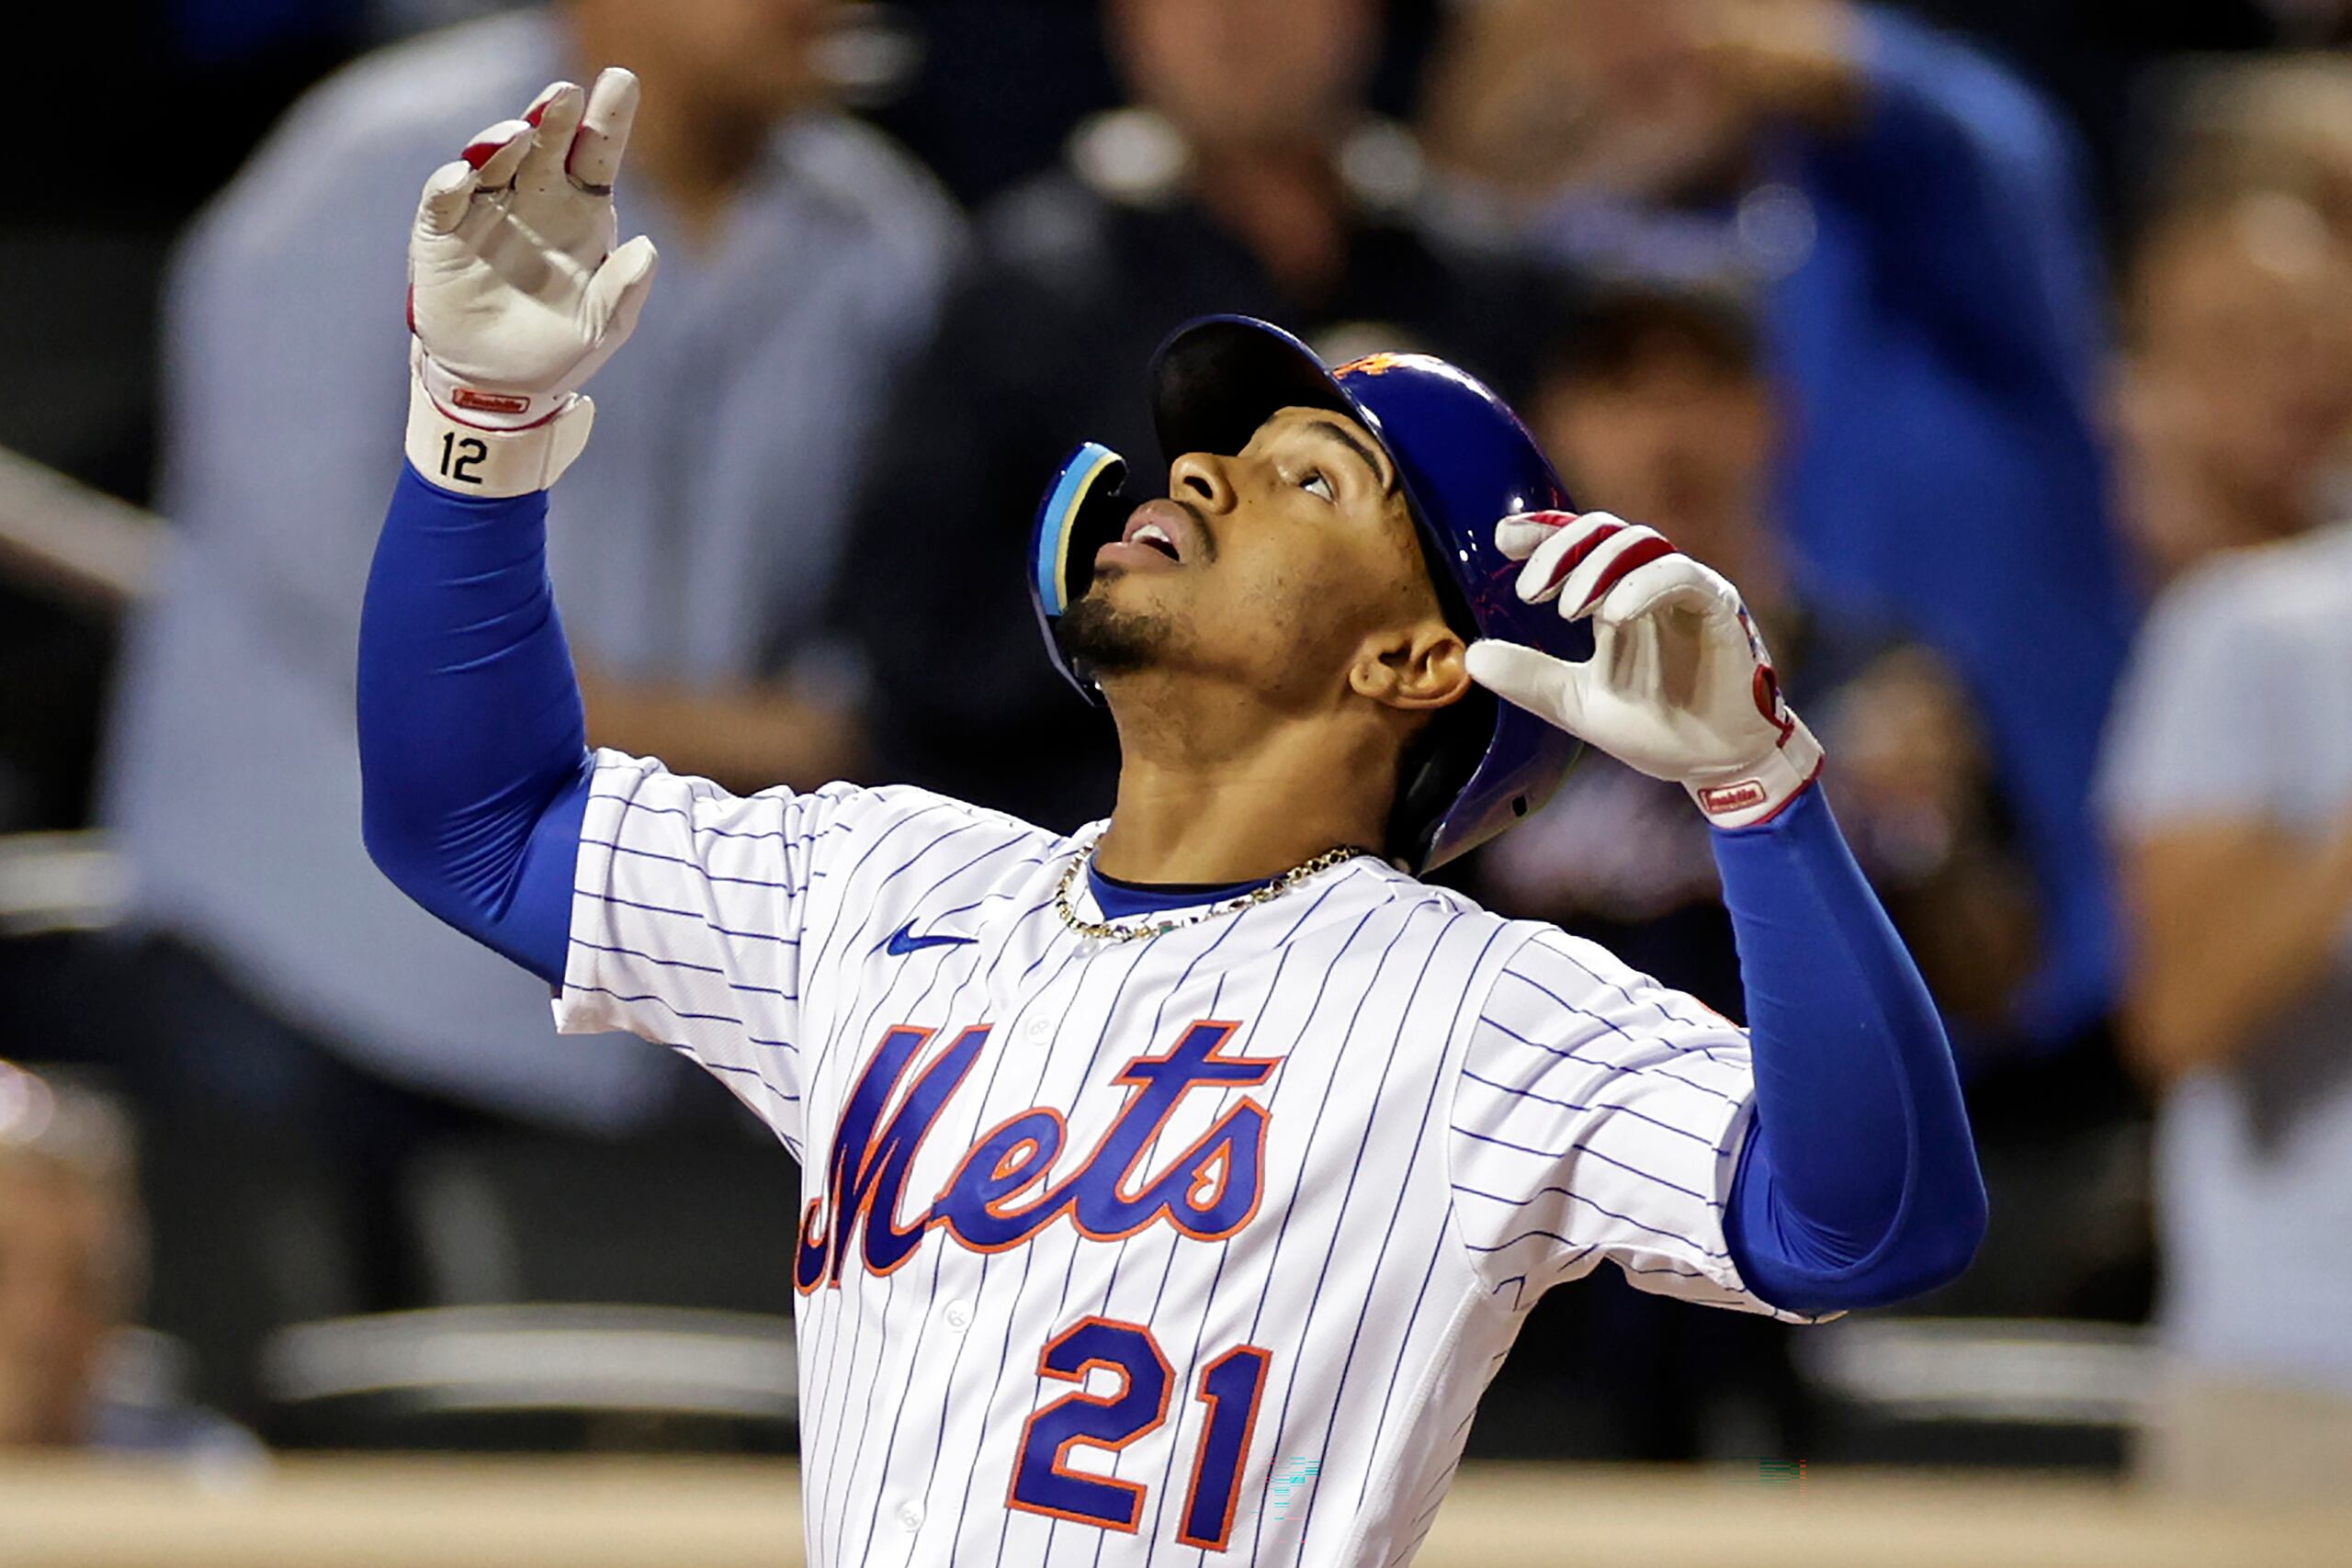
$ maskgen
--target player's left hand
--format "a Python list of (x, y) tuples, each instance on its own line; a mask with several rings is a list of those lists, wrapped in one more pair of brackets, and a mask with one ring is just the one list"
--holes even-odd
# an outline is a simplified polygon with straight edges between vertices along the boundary
[(548, 487), (582, 449), (594, 412), (580, 389), (630, 335), (647, 299), (658, 258), (643, 235), (620, 244), (613, 192), (639, 102), (638, 80), (625, 69), (608, 68), (586, 93), (571, 83), (550, 84), (520, 118), (502, 121), (479, 134), (460, 156), (435, 171), (424, 187), (410, 240), (408, 310), (414, 385), (407, 445), (411, 462), (426, 480), (458, 493), (503, 497)]
[(1467, 669), (1478, 683), (1652, 776), (1683, 784), (1715, 827), (1743, 827), (1770, 818), (1810, 783), (1820, 768), (1823, 750), (1782, 698), (1765, 645), (1733, 585), (1719, 573), (1675, 549), (1657, 531), (1603, 513), (1541, 512), (1507, 517), (1497, 527), (1497, 545), (1510, 558), (1524, 562), (1516, 591), (1528, 604), (1555, 603), (1565, 619), (1592, 618), (1595, 653), (1585, 662), (1567, 661), (1515, 643), (1481, 639), (1468, 649)]
[(410, 246), (410, 317), (421, 378), (443, 407), (485, 428), (519, 429), (542, 422), (559, 411), (629, 336), (642, 308), (658, 259), (650, 242), (641, 236), (619, 245), (613, 190), (638, 106), (639, 85), (631, 73), (614, 67), (600, 73), (590, 94), (569, 83), (551, 84), (519, 119), (504, 120), (481, 133), (462, 156), (435, 171), (423, 194)]

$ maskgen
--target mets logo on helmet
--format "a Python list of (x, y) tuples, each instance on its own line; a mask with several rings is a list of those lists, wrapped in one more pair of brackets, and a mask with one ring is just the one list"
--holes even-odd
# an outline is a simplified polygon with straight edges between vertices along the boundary
[(1405, 363), (1408, 356), (1395, 353), (1382, 352), (1363, 356), (1341, 365), (1333, 372), (1335, 376), (1361, 375), (1374, 376), (1383, 374)]

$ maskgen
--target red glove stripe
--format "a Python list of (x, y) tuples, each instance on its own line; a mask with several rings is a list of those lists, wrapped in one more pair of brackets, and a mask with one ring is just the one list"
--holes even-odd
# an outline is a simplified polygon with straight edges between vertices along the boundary
[(1579, 612), (1591, 608), (1622, 580), (1639, 568), (1676, 552), (1675, 547), (1664, 536), (1652, 536), (1631, 545), (1611, 561), (1580, 607)]
[(1548, 592), (1558, 588), (1572, 572), (1605, 541), (1623, 530), (1625, 525), (1611, 523), (1599, 525), (1588, 536), (1572, 546), (1555, 565), (1541, 592)]

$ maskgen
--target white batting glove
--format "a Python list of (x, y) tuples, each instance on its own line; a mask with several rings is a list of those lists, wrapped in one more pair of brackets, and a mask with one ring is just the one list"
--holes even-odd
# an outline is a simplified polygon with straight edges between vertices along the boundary
[(521, 118), (492, 125), (426, 181), (410, 243), (409, 317), (414, 378), (406, 447), (410, 461), (424, 478), (456, 493), (509, 497), (548, 487), (585, 446), (594, 406), (577, 390), (630, 335), (650, 289), (658, 257), (642, 235), (616, 248), (617, 222), (612, 193), (638, 106), (639, 82), (625, 69), (600, 72), (590, 94), (569, 83), (551, 84)]
[(1783, 700), (1766, 647), (1732, 584), (1717, 572), (1676, 550), (1657, 531), (1602, 513), (1541, 512), (1507, 517), (1497, 528), (1498, 547), (1523, 566), (1516, 592), (1527, 604), (1555, 603), (1564, 619), (1592, 617), (1595, 652), (1587, 662), (1569, 662), (1518, 644), (1483, 639), (1468, 649), (1467, 667), (1474, 679), (1496, 694), (1599, 747), (1645, 774), (1683, 784), (1715, 827), (1743, 827), (1771, 818), (1811, 782), (1822, 766), (1822, 749)]

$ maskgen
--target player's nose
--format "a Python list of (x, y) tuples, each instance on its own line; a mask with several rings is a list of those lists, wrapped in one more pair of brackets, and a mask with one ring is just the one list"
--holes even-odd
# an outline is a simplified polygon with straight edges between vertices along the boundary
[(1213, 454), (1198, 452), (1182, 455), (1170, 465), (1169, 495), (1200, 511), (1215, 513), (1228, 512), (1234, 504), (1237, 492), (1231, 471), (1232, 459)]

